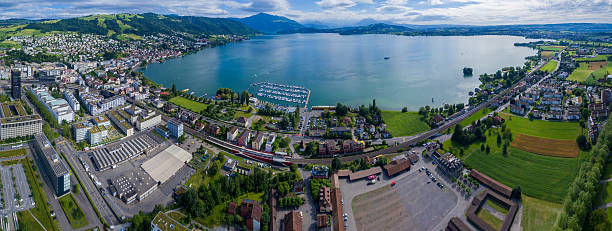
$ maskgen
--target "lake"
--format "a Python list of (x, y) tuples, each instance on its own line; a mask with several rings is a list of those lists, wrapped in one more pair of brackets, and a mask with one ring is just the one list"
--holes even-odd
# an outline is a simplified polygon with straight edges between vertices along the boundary
[[(178, 90), (188, 88), (198, 96), (205, 94), (213, 95), (218, 88), (224, 87), (239, 91), (247, 90), (252, 83), (265, 81), (269, 82), (302, 86), (312, 90), (309, 105), (334, 105), (338, 102), (354, 106), (371, 103), (374, 98), (379, 107), (390, 110), (399, 110), (403, 107), (415, 110), (424, 105), (439, 106), (445, 103), (466, 103), (469, 97), (468, 92), (479, 86), (478, 74), (491, 73), (506, 66), (523, 66), (526, 57), (536, 54), (536, 50), (530, 48), (512, 46), (516, 42), (527, 42), (536, 40), (512, 36), (421, 36), (415, 37), (386, 35), (296, 34), (285, 35), (258, 36), (245, 41), (202, 50), (197, 53), (148, 65), (144, 72), (148, 78), (169, 88), (175, 82)], [(475, 77), (463, 77), (462, 67), (473, 67)]]

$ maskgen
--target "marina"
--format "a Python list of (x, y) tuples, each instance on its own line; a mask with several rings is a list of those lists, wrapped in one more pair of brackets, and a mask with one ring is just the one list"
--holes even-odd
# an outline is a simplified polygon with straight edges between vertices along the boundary
[(295, 103), (300, 105), (304, 107), (307, 107), (311, 92), (310, 90), (300, 86), (286, 85), (267, 82), (258, 82), (250, 85), (251, 88), (254, 88), (256, 93), (253, 94), (258, 98), (272, 104), (286, 105), (290, 106)]

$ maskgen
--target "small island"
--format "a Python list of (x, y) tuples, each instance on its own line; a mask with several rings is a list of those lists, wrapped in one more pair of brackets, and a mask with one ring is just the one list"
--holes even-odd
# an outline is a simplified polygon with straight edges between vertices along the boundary
[(463, 71), (464, 76), (470, 76), (474, 75), (471, 73), (473, 73), (473, 69), (469, 67), (465, 67), (464, 66)]

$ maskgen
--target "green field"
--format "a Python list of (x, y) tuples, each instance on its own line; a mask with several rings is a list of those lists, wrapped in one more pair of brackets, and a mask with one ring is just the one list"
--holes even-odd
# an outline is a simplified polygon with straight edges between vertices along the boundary
[(487, 199), (486, 202), (487, 205), (499, 212), (505, 214), (507, 214), (509, 209), (508, 206), (505, 205), (495, 200), (489, 199)]
[(575, 140), (580, 133), (580, 128), (579, 123), (575, 122), (555, 122), (539, 120), (535, 120), (531, 121), (526, 118), (514, 116), (502, 115), (506, 120), (505, 122), (507, 127), (511, 129), (514, 134), (519, 133), (527, 135), (535, 136), (539, 137), (556, 139)]
[(72, 229), (77, 229), (86, 226), (88, 222), (83, 212), (76, 201), (71, 193), (66, 195), (59, 198), (58, 200), (71, 225)]
[(181, 96), (177, 96), (175, 97), (170, 99), (169, 102), (173, 103), (179, 106), (198, 113), (205, 109), (207, 109), (206, 108), (208, 104), (206, 104), (187, 99)]
[[(520, 185), (523, 193), (531, 197), (553, 202), (560, 202), (566, 195), (568, 186), (573, 180), (575, 175), (579, 168), (580, 158), (561, 158), (534, 154), (510, 147), (506, 156), (502, 155), (502, 147), (496, 144), (496, 134), (502, 129), (493, 129), (491, 135), (486, 131), (487, 139), (486, 143), (491, 149), (489, 154), (480, 150), (482, 142), (476, 142), (468, 146), (461, 146), (454, 144), (449, 140), (442, 144), (445, 150), (455, 154), (460, 153), (460, 148), (464, 148), (464, 155), (462, 158), (466, 167), (477, 169), (496, 180), (511, 187)], [(515, 135), (517, 131), (513, 129)]]
[(558, 204), (536, 199), (523, 195), (521, 199), (523, 207), (523, 212), (521, 221), (521, 225), (524, 231), (534, 231), (545, 230), (550, 229), (554, 225), (561, 210), (561, 204)]
[(573, 81), (577, 81), (581, 82), (586, 80), (586, 78), (594, 71), (592, 70), (588, 70), (588, 64), (583, 62), (581, 62), (580, 64), (579, 62), (579, 67), (574, 70), (570, 75), (568, 78), (568, 80)]
[(562, 46), (538, 46), (539, 49), (545, 51), (560, 51), (564, 49), (566, 47)]
[(555, 60), (550, 60), (546, 65), (542, 66), (539, 70), (544, 71), (551, 73), (552, 72), (557, 68), (558, 62)]
[(607, 164), (604, 169), (604, 172), (602, 176), (602, 179), (608, 179), (612, 178), (612, 164)]
[(466, 127), (466, 126), (471, 124), (473, 122), (471, 121), (476, 121), (482, 118), (491, 112), (493, 111), (489, 108), (487, 107), (482, 109), (463, 120), (459, 123), (462, 127)]
[(596, 57), (588, 58), (577, 58), (574, 60), (578, 62), (593, 61), (603, 61), (607, 60), (608, 57), (612, 56), (612, 55), (597, 55)]
[(426, 123), (420, 119), (424, 118), (416, 112), (385, 111), (382, 111), (382, 115), (388, 130), (393, 137), (408, 136), (420, 133), (429, 130), (430, 128), (427, 123)]
[(26, 154), (26, 150), (24, 149), (14, 149), (16, 150), (1, 151), (0, 154), (0, 158), (6, 158), (10, 157), (21, 156)]

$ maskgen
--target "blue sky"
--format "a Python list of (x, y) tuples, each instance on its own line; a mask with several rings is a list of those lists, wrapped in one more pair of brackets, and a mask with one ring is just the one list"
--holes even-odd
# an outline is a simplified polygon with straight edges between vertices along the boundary
[(0, 18), (29, 18), (33, 19), (50, 18), (67, 18), (95, 14), (152, 12), (156, 13), (216, 17), (242, 17), (262, 12), (289, 17), (302, 23), (319, 22), (335, 26), (352, 25), (361, 21), (378, 21), (401, 24), (454, 24), (477, 25), (589, 22), (612, 23), (612, 0), (150, 0), (146, 1), (142, 0), (0, 0)]

